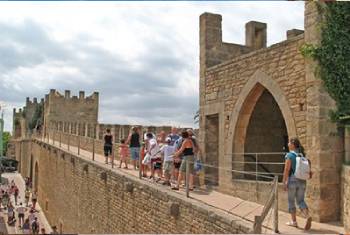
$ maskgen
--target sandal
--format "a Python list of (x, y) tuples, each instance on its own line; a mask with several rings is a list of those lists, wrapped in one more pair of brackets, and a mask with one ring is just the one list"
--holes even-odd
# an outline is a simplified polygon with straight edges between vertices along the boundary
[(310, 230), (312, 222), (312, 217), (311, 216), (307, 218), (306, 223), (304, 229), (305, 230)]
[(297, 229), (298, 226), (296, 221), (290, 221), (286, 223), (287, 226), (296, 227)]

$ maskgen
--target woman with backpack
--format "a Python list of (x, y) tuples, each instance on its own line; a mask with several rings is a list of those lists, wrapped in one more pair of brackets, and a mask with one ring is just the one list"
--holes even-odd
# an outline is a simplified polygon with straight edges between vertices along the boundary
[[(299, 166), (301, 159), (296, 159), (301, 157), (305, 159), (304, 149), (297, 138), (290, 138), (288, 145), (289, 151), (285, 157), (285, 166), (284, 170), (283, 177), (284, 190), (288, 192), (288, 209), (293, 221), (288, 222), (287, 225), (294, 227), (298, 227), (296, 219), (296, 211), (295, 200), (307, 220), (304, 229), (308, 231), (311, 227), (312, 219), (309, 213), (308, 207), (304, 200), (305, 195), (306, 183), (306, 179), (298, 176), (303, 173), (297, 172), (300, 168), (297, 169), (297, 161)], [(312, 173), (310, 170), (310, 161), (306, 160), (308, 163), (308, 178), (312, 178)]]

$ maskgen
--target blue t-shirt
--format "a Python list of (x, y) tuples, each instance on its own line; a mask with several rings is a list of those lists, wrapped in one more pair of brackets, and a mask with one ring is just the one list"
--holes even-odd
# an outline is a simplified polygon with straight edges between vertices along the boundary
[(178, 141), (180, 137), (179, 135), (170, 133), (167, 137), (168, 137), (172, 140), (171, 141), (169, 145), (173, 146)]
[(285, 157), (286, 160), (289, 160), (287, 159), (291, 160), (291, 169), (289, 175), (290, 176), (294, 174), (296, 167), (296, 159), (297, 155), (294, 151), (290, 151), (292, 152), (287, 153)]

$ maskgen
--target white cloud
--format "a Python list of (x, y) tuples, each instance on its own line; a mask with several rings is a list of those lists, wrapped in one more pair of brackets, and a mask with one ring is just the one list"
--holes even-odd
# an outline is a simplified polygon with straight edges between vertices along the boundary
[[(254, 20), (268, 23), (268, 45), (273, 44), (285, 39), (285, 31), (292, 28), (303, 29), (303, 2), (38, 2), (34, 3), (20, 2), (0, 2), (0, 9), (0, 62), (0, 99), (7, 102), (11, 111), (6, 112), (6, 129), (11, 130), (12, 107), (24, 104), (25, 97), (43, 97), (52, 87), (59, 90), (70, 89), (73, 93), (83, 89), (88, 93), (95, 90), (100, 92), (100, 101), (101, 105), (99, 117), (101, 122), (122, 123), (193, 125), (193, 116), (198, 108), (199, 66), (199, 15), (205, 12), (222, 13), (223, 21), (223, 40), (229, 42), (244, 44), (244, 26), (247, 21)], [(151, 99), (153, 106), (144, 108), (147, 101)]]

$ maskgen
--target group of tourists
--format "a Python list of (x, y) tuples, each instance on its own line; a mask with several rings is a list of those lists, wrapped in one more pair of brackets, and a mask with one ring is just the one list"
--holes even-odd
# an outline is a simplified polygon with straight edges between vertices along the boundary
[[(31, 190), (31, 181), (28, 176), (25, 180), (25, 185), (24, 200), (21, 199), (19, 187), (15, 183), (13, 179), (9, 184), (0, 184), (0, 210), (7, 214), (7, 224), (10, 226), (15, 226), (18, 218), (18, 227), (22, 230), (23, 234), (46, 234), (45, 228), (40, 228), (39, 220), (36, 214), (38, 211), (36, 210), (37, 198), (37, 193), (35, 190)], [(52, 234), (56, 234), (58, 232), (54, 226)], [(29, 212), (29, 214), (26, 217), (26, 212)], [(31, 204), (29, 204), (30, 198), (31, 200)], [(16, 213), (18, 214), (16, 220)]]
[[(198, 165), (200, 161), (200, 149), (192, 129), (183, 130), (179, 135), (177, 128), (173, 127), (168, 134), (162, 131), (156, 135), (151, 132), (144, 133), (142, 144), (141, 142), (140, 131), (138, 127), (133, 127), (127, 139), (121, 139), (119, 147), (119, 152), (120, 160), (119, 167), (120, 169), (124, 163), (124, 168), (128, 170), (128, 159), (130, 154), (132, 165), (135, 170), (140, 167), (141, 173), (143, 177), (148, 177), (152, 179), (156, 182), (161, 182), (165, 185), (171, 186), (173, 190), (178, 190), (186, 170), (186, 164), (188, 164), (190, 176), (189, 179), (189, 189), (193, 191), (193, 178), (195, 170), (198, 170)], [(104, 137), (104, 152), (106, 165), (111, 159), (113, 145), (113, 137), (110, 130), (108, 128)], [(195, 163), (197, 163), (197, 168), (195, 169)], [(141, 157), (141, 166), (139, 163)]]
[[(200, 162), (201, 151), (193, 132), (191, 129), (184, 130), (179, 134), (176, 127), (171, 128), (171, 133), (167, 134), (163, 131), (156, 135), (150, 132), (144, 134), (143, 139), (143, 143), (140, 143), (140, 131), (137, 127), (133, 127), (127, 139), (121, 140), (119, 148), (120, 161), (119, 166), (121, 168), (123, 163), (126, 170), (128, 167), (128, 157), (130, 156), (134, 170), (140, 168), (143, 177), (148, 177), (152, 179), (156, 182), (162, 181), (162, 184), (170, 186), (174, 190), (179, 190), (186, 171), (186, 164), (190, 173), (189, 182), (189, 190), (193, 190), (193, 178), (195, 173), (198, 169), (195, 165), (196, 161)], [(286, 155), (285, 166), (283, 176), (284, 189), (288, 194), (288, 206), (292, 219), (287, 225), (297, 227), (295, 201), (296, 201), (302, 213), (306, 219), (305, 230), (311, 229), (312, 218), (305, 200), (306, 181), (312, 177), (311, 166), (310, 160), (305, 157), (304, 149), (300, 142), (297, 138), (291, 138), (288, 143), (289, 151)], [(113, 138), (109, 129), (107, 129), (104, 139), (105, 143), (104, 148), (105, 158), (107, 165), (112, 153)], [(139, 160), (140, 156), (142, 164), (139, 167)]]

